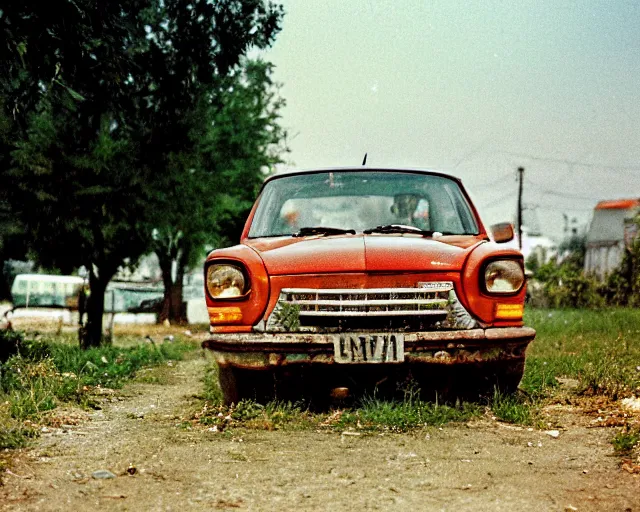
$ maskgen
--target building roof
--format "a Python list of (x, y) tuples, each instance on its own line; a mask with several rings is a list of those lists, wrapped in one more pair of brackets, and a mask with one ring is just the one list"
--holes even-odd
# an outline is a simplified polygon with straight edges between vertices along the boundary
[(592, 221), (587, 236), (587, 242), (591, 244), (603, 243), (607, 244), (624, 242), (624, 230), (625, 220), (634, 216), (636, 211), (640, 208), (640, 200), (636, 199), (627, 199), (625, 200), (601, 201), (595, 209)]
[(640, 199), (621, 199), (617, 200), (607, 200), (601, 201), (596, 205), (595, 210), (626, 210), (640, 206)]

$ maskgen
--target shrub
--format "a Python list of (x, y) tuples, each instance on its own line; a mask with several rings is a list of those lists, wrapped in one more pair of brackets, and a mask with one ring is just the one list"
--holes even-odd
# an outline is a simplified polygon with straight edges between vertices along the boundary
[[(541, 288), (545, 297), (537, 299), (535, 305), (557, 308), (600, 308), (606, 305), (605, 301), (601, 294), (600, 283), (593, 278), (584, 274), (582, 268), (572, 259), (559, 264), (555, 259), (539, 267), (534, 279), (543, 284)], [(535, 289), (535, 283), (531, 287)]]

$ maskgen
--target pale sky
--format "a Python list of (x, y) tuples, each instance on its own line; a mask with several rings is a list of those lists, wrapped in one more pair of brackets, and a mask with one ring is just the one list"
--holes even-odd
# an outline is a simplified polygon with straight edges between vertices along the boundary
[(640, 3), (620, 0), (575, 2), (562, 0), (461, 2), (450, 0), (282, 0), (286, 11), (282, 32), (264, 57), (276, 65), (275, 79), (282, 84), (281, 94), (287, 102), (281, 123), (289, 130), (289, 167), (301, 168), (358, 165), (367, 151), (369, 166), (420, 167), (448, 171), (462, 178), (486, 224), (514, 219), (517, 189), (516, 167), (525, 166), (524, 203), (536, 207), (545, 234), (561, 237), (564, 213), (587, 225), (597, 200), (640, 196)]

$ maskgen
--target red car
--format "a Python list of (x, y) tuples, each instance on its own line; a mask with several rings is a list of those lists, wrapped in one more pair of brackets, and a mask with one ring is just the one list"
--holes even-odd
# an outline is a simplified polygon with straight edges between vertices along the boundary
[(411, 169), (378, 169), (359, 167), (290, 172), (269, 177), (265, 182), (246, 223), (239, 245), (211, 252), (205, 264), (205, 288), (212, 335), (203, 345), (212, 350), (219, 367), (220, 382), (226, 404), (246, 398), (259, 400), (315, 397), (321, 401), (362, 392), (393, 394), (414, 385), (429, 399), (436, 392), (457, 395), (515, 391), (523, 375), (526, 348), (535, 336), (535, 330), (522, 326), (525, 280), (522, 253), (500, 244), (513, 238), (513, 227), (507, 223), (490, 233), (486, 230), (459, 179), (442, 173)]

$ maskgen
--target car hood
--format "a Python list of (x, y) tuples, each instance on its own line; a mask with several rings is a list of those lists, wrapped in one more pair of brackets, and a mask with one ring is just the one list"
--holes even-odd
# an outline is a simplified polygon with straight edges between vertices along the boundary
[(327, 273), (421, 271), (460, 271), (469, 252), (483, 239), (473, 236), (451, 236), (432, 239), (414, 235), (375, 235), (356, 235), (324, 236), (251, 239), (244, 242), (258, 253), (263, 260), (269, 275), (313, 274)]

